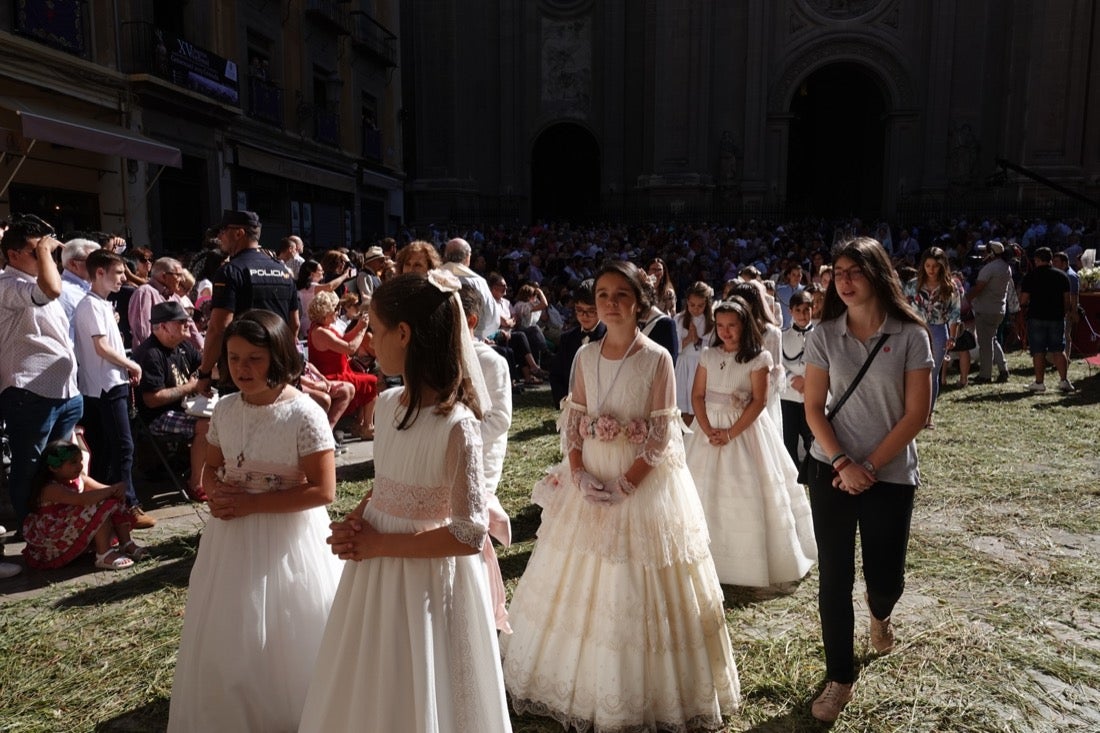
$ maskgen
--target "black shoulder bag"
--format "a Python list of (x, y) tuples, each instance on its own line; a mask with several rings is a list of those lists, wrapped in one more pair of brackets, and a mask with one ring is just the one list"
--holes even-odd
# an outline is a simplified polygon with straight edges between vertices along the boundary
[[(831, 422), (835, 416), (854, 391), (866, 373), (875, 357), (887, 339), (889, 334), (884, 333), (875, 344), (856, 376), (845, 392), (827, 414), (826, 418)], [(808, 469), (811, 458), (810, 451), (808, 450), (799, 465), (797, 481), (801, 484), (808, 484)]]

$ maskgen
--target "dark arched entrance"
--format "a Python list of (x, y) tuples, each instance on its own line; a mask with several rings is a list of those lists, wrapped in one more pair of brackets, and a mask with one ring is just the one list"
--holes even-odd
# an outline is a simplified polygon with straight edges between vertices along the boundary
[(595, 219), (599, 214), (600, 177), (599, 147), (593, 135), (580, 125), (569, 123), (558, 123), (544, 130), (535, 141), (532, 154), (532, 213), (535, 219), (585, 221)]
[(826, 66), (810, 74), (796, 91), (790, 109), (787, 185), (787, 201), (791, 205), (815, 214), (874, 216), (882, 214), (883, 198), (886, 99), (878, 81), (870, 70), (856, 63), (842, 62)]

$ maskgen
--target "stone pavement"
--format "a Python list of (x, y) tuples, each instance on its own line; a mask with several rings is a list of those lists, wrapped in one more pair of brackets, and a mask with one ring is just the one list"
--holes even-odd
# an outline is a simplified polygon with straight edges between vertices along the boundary
[[(0, 579), (0, 605), (39, 596), (51, 589), (108, 585), (128, 570), (119, 572), (95, 569), (91, 553), (61, 569), (40, 571), (25, 567), (21, 554), (25, 543), (14, 541), (14, 527), (8, 524), (8, 532), (2, 537), (4, 561), (24, 565), (23, 573), (8, 579)], [(156, 547), (181, 537), (189, 537), (199, 532), (210, 517), (204, 505), (189, 502), (166, 481), (155, 483), (136, 479), (137, 489), (146, 512), (157, 519), (157, 525), (151, 529), (136, 532), (135, 537), (139, 544), (150, 546), (156, 557)], [(355, 474), (354, 478), (360, 478), (365, 464), (373, 463), (373, 442), (354, 440), (343, 444), (347, 451), (336, 456), (338, 480), (345, 474)], [(139, 570), (149, 560), (134, 565)]]

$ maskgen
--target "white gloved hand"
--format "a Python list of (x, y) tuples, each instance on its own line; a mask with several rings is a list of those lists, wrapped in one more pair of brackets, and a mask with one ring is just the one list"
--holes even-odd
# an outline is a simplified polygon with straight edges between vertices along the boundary
[(576, 487), (587, 497), (594, 492), (602, 492), (604, 483), (583, 469), (575, 469), (572, 474), (573, 481)]

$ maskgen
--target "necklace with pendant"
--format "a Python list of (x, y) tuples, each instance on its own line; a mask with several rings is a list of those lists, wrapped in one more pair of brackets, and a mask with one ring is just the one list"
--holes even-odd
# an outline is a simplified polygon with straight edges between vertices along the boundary
[[(237, 468), (241, 468), (246, 460), (245, 454), (249, 446), (249, 436), (247, 430), (250, 420), (247, 410), (241, 410), (241, 447), (236, 460), (236, 464)], [(253, 403), (246, 399), (242, 393), (241, 397), (242, 402), (247, 406), (264, 407), (276, 403), (282, 395), (283, 391), (276, 392), (275, 398), (268, 402)]]

